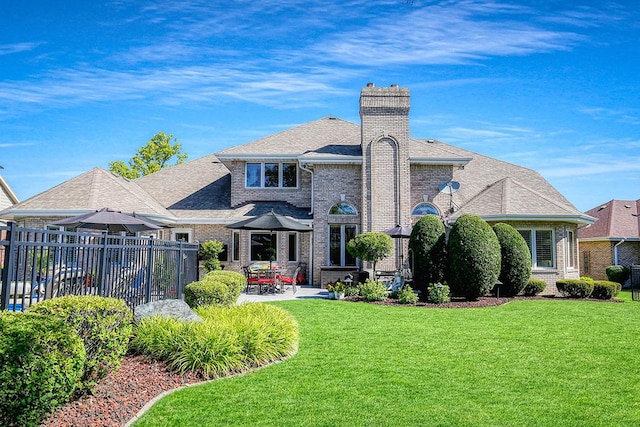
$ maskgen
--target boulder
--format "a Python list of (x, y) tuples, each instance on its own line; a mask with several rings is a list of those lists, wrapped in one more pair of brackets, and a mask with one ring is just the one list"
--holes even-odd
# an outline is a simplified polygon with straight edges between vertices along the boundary
[(134, 310), (134, 318), (136, 322), (138, 322), (146, 317), (157, 315), (164, 317), (173, 317), (183, 321), (193, 321), (202, 322), (202, 318), (197, 315), (183, 300), (175, 299), (169, 299), (150, 302), (137, 306)]

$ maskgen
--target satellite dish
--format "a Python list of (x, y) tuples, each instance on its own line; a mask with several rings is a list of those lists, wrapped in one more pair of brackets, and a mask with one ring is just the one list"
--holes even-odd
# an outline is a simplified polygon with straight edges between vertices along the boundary
[(439, 186), (439, 190), (443, 193), (448, 194), (452, 194), (458, 191), (460, 187), (460, 183), (456, 181), (450, 181), (445, 183), (444, 183)]

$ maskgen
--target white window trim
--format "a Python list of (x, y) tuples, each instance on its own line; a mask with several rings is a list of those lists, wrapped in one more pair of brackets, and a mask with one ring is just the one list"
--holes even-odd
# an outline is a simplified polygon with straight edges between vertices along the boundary
[[(576, 234), (573, 230), (567, 230), (566, 243), (566, 255), (565, 260), (566, 268), (573, 270), (578, 270), (578, 247), (577, 243)], [(572, 254), (571, 247), (573, 247), (573, 257)]]
[[(527, 231), (531, 231), (531, 245), (532, 267), (535, 270), (553, 270), (557, 268), (556, 255), (555, 233), (553, 229), (549, 228), (518, 228), (518, 230)], [(547, 231), (551, 232), (551, 252), (552, 266), (537, 266), (537, 256), (536, 237), (536, 233), (539, 231)]]
[[(231, 246), (231, 252), (230, 256), (231, 262), (239, 262), (241, 257), (241, 253), (240, 251), (241, 247), (240, 240), (240, 232), (236, 230), (234, 230), (233, 232), (232, 230)], [(237, 238), (238, 244), (238, 258), (236, 259), (234, 258), (236, 251), (236, 240), (235, 236), (237, 235), (239, 237)]]
[(251, 248), (252, 236), (255, 234), (270, 234), (275, 235), (275, 244), (276, 254), (274, 262), (277, 262), (279, 257), (278, 242), (279, 241), (278, 236), (279, 233), (275, 231), (263, 230), (265, 231), (254, 231), (250, 232), (249, 241), (250, 242), (249, 247), (249, 256), (250, 262), (268, 261), (270, 260), (262, 260), (252, 259)]
[[(327, 214), (331, 217), (355, 217), (359, 215), (359, 213), (356, 207), (353, 203), (344, 200), (331, 205), (327, 212)], [(333, 207), (340, 204), (346, 204), (352, 207), (355, 212), (354, 214), (331, 214), (330, 212)]]
[[(300, 233), (294, 232), (289, 232), (287, 238), (287, 262), (298, 262), (300, 258)], [(289, 246), (291, 237), (290, 236), (295, 234), (296, 238), (295, 245), (296, 243), (295, 252), (295, 259), (290, 261), (289, 256), (291, 249)]]
[[(327, 225), (327, 238), (326, 265), (331, 265), (331, 243), (330, 239), (331, 233), (331, 225), (340, 226), (341, 236), (340, 235), (341, 243), (340, 266), (350, 267), (351, 265), (345, 265), (347, 251), (346, 247), (345, 232), (345, 226), (355, 226), (355, 235), (357, 236), (359, 232), (359, 228), (357, 224), (347, 223), (339, 224), (335, 223)], [(358, 263), (358, 259), (356, 259), (356, 264), (356, 267)]]
[(441, 216), (441, 213), (439, 208), (434, 204), (430, 202), (420, 202), (413, 207), (411, 211), (411, 215), (414, 217), (421, 217), (426, 215), (428, 214), (416, 214), (414, 213), (417, 208), (422, 205), (429, 205), (433, 207), (436, 211), (436, 215)]
[(193, 242), (193, 231), (192, 229), (184, 228), (172, 228), (171, 231), (171, 240), (174, 241), (176, 240), (176, 234), (186, 234), (188, 235), (188, 239), (187, 243)]
[[(245, 189), (252, 190), (258, 189), (263, 190), (294, 190), (299, 189), (300, 183), (300, 178), (299, 169), (297, 163), (284, 161), (285, 162), (279, 162), (275, 161), (273, 162), (245, 162), (245, 172), (244, 183)], [(278, 164), (278, 186), (274, 187), (266, 187), (265, 184), (265, 171), (266, 173), (265, 164)], [(256, 187), (247, 186), (247, 169), (249, 164), (260, 164), (260, 185)], [(296, 169), (296, 186), (292, 187), (283, 187), (283, 165), (286, 164), (294, 165)]]

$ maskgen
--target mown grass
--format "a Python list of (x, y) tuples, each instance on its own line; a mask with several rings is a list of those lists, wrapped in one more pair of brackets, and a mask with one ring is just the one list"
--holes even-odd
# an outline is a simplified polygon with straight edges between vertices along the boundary
[(640, 426), (640, 373), (637, 368), (640, 355), (640, 303), (630, 301), (629, 294), (623, 293), (624, 303), (572, 301), (516, 301), (500, 307), (476, 309), (432, 309), (384, 306), (323, 300), (285, 301), (276, 304), (291, 312), (300, 323), (300, 345), (298, 354), (289, 360), (243, 376), (224, 379), (179, 391), (160, 400), (134, 426), (215, 426), (228, 425), (285, 426)]

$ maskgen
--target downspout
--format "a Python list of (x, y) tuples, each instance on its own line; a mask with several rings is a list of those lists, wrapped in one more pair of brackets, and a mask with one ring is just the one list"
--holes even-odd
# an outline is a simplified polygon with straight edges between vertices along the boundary
[[(309, 260), (308, 264), (309, 268), (309, 272), (308, 283), (313, 285), (313, 275), (314, 265), (313, 263), (314, 255), (313, 247), (314, 233), (312, 230), (309, 245), (310, 245), (309, 252)], [(314, 214), (314, 174), (312, 170), (306, 167), (298, 160), (299, 168), (311, 174), (311, 201), (310, 212), (307, 214), (311, 216)]]
[(615, 245), (614, 246), (614, 265), (619, 265), (618, 262), (619, 262), (618, 255), (618, 246), (625, 242), (625, 238), (623, 238)]

